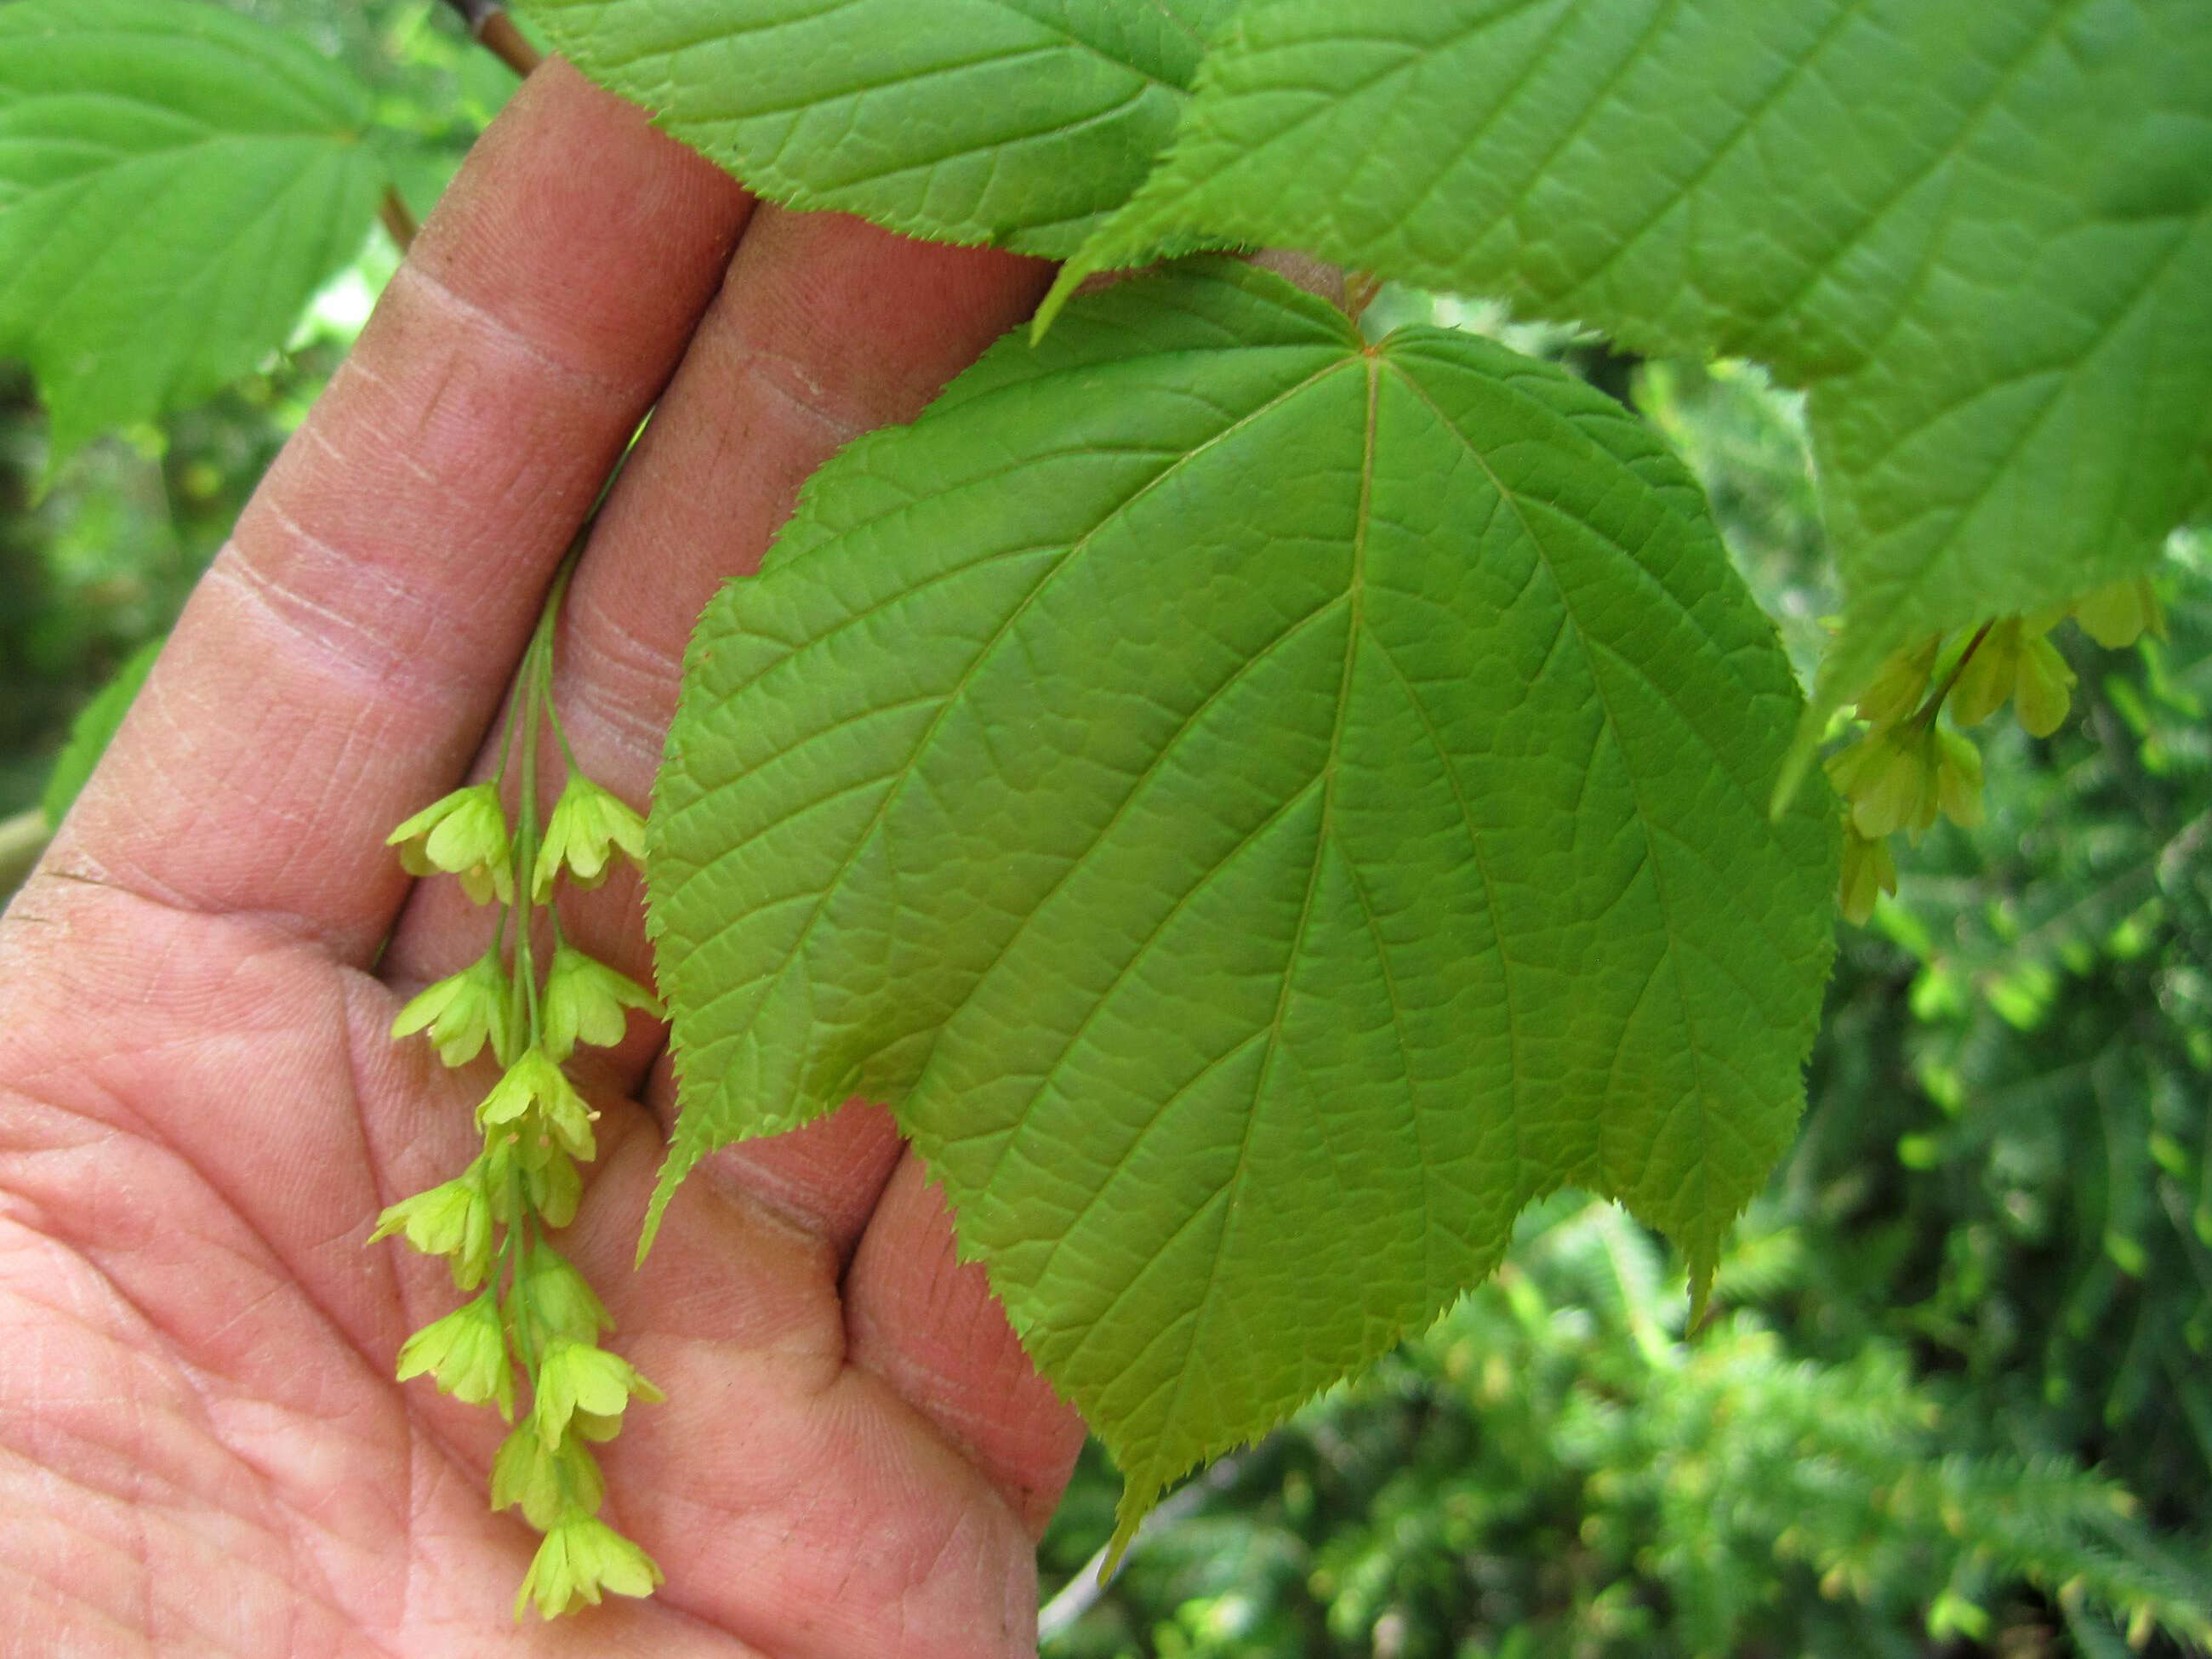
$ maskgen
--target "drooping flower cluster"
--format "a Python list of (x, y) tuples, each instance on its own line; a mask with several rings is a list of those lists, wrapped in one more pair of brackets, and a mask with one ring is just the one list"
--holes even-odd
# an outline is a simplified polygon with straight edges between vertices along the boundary
[[(371, 1240), (398, 1236), (418, 1252), (447, 1260), (455, 1286), (471, 1298), (410, 1336), (398, 1355), (398, 1378), (428, 1377), (456, 1400), (494, 1407), (514, 1427), (495, 1457), (489, 1495), (494, 1509), (516, 1508), (544, 1537), (515, 1601), (516, 1617), (532, 1603), (548, 1620), (605, 1594), (647, 1595), (663, 1576), (648, 1554), (600, 1518), (605, 1484), (589, 1447), (617, 1434), (629, 1401), (663, 1397), (629, 1363), (599, 1345), (614, 1322), (586, 1279), (545, 1238), (574, 1219), (583, 1188), (579, 1167), (594, 1158), (596, 1113), (562, 1068), (580, 1044), (610, 1047), (623, 1041), (632, 1010), (659, 1018), (661, 1006), (650, 990), (562, 939), (551, 902), (559, 880), (598, 886), (617, 854), (641, 858), (644, 827), (635, 810), (578, 770), (550, 700), (550, 638), (563, 582), (557, 584), (522, 665), (497, 778), (455, 791), (400, 824), (389, 839), (412, 874), (452, 873), (476, 902), (501, 907), (492, 940), (482, 957), (409, 1000), (392, 1027), (395, 1039), (424, 1034), (449, 1067), (470, 1065), (488, 1049), (502, 1070), (474, 1111), (483, 1149), (454, 1177), (385, 1210)], [(536, 762), (541, 714), (559, 737), (569, 774), (558, 803), (542, 828), (538, 821)], [(510, 759), (518, 775), (519, 811), (511, 825), (504, 803)], [(542, 985), (536, 964), (541, 934), (551, 941)]]
[(1897, 872), (1888, 838), (1901, 831), (1915, 842), (1942, 816), (1967, 829), (1983, 822), (1981, 751), (1966, 732), (2010, 702), (2022, 727), (2039, 738), (2053, 733), (2066, 717), (2075, 676), (2048, 635), (2070, 614), (2098, 643), (2112, 648), (2130, 644), (2146, 632), (2163, 637), (2163, 620), (2149, 580), (2141, 577), (2115, 584), (2047, 611), (2006, 617), (1949, 635), (1931, 636), (1890, 658), (1856, 701), (1860, 726), (1853, 741), (1830, 757), (1826, 769), (1844, 805), (1845, 834), (1840, 895), (1842, 914), (1855, 924), (1869, 921), (1881, 894), (1897, 890)]

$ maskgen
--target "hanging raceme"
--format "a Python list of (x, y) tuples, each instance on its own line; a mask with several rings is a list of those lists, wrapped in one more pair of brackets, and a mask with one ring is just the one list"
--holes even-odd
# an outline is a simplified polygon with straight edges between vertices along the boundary
[(2108, 585), (2059, 606), (1928, 638), (1887, 658), (1853, 707), (1859, 723), (1851, 742), (1828, 756), (1826, 773), (1845, 807), (1839, 908), (1846, 920), (1859, 925), (1869, 921), (1881, 893), (1895, 893), (1899, 876), (1888, 838), (1902, 831), (1915, 843), (1942, 816), (1968, 830), (1983, 823), (1981, 751), (1967, 732), (2010, 702), (2021, 726), (2033, 738), (2049, 737), (2064, 721), (2076, 677), (2048, 635), (2069, 616), (2106, 649), (2125, 647), (2146, 634), (2163, 638), (2164, 622), (2149, 580), (2138, 577)]
[[(456, 875), (473, 901), (500, 908), (488, 950), (469, 967), (417, 994), (394, 1021), (394, 1039), (424, 1033), (449, 1067), (469, 1064), (488, 1048), (504, 1072), (475, 1110), (484, 1148), (459, 1176), (388, 1207), (371, 1240), (398, 1235), (420, 1253), (447, 1259), (455, 1285), (473, 1298), (410, 1337), (398, 1356), (398, 1379), (423, 1376), (463, 1402), (493, 1405), (514, 1427), (495, 1459), (490, 1498), (495, 1510), (515, 1507), (544, 1537), (515, 1601), (516, 1618), (532, 1603), (548, 1620), (608, 1593), (643, 1596), (662, 1577), (643, 1550), (599, 1518), (605, 1485), (587, 1443), (612, 1437), (631, 1399), (658, 1401), (660, 1393), (629, 1364), (599, 1345), (613, 1323), (598, 1295), (545, 1237), (574, 1219), (582, 1185), (577, 1166), (594, 1158), (593, 1111), (561, 1068), (579, 1044), (618, 1044), (630, 1010), (660, 1016), (653, 993), (564, 940), (552, 897), (562, 876), (585, 888), (604, 880), (614, 854), (640, 855), (644, 826), (635, 812), (579, 769), (551, 698), (552, 634), (574, 555), (555, 582), (519, 673), (493, 779), (454, 791), (400, 824), (389, 837), (410, 873)], [(540, 719), (550, 725), (567, 767), (567, 784), (550, 819), (540, 826), (537, 805)], [(542, 929), (552, 947), (541, 984), (538, 945)], [(515, 1376), (520, 1368), (528, 1389), (518, 1422)], [(511, 823), (504, 804), (511, 781), (520, 805)]]

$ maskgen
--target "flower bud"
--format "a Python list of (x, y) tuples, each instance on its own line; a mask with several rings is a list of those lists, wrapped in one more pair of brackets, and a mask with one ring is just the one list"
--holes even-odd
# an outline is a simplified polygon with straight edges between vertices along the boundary
[(541, 905), (549, 900), (555, 880), (565, 866), (576, 885), (589, 890), (604, 881), (615, 848), (636, 862), (643, 860), (646, 828), (641, 817), (625, 803), (581, 773), (572, 773), (549, 821), (532, 869), (532, 896)]
[(458, 876), (472, 902), (483, 904), (495, 896), (501, 904), (513, 902), (512, 847), (503, 807), (495, 787), (488, 782), (458, 789), (404, 822), (387, 837), (387, 844), (398, 847), (403, 866), (411, 874), (423, 877), (441, 871)]

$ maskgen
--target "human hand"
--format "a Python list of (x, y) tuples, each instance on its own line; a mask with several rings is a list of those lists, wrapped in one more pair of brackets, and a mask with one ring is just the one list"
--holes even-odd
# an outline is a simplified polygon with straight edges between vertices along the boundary
[[(446, 882), (412, 887), (383, 842), (388, 829), (478, 768), (547, 582), (646, 408), (659, 409), (594, 527), (557, 643), (557, 697), (584, 770), (639, 805), (648, 792), (690, 622), (718, 581), (756, 564), (805, 473), (860, 429), (907, 416), (1036, 301), (1048, 273), (1031, 262), (902, 241), (852, 221), (757, 209), (730, 180), (556, 63), (534, 76), (470, 160), (348, 362), (266, 479), (193, 600), (108, 758), (0, 929), (0, 1565), (11, 1582), (0, 1654), (493, 1652), (984, 1656), (1034, 1650), (1033, 1540), (1058, 1497), (1082, 1428), (1034, 1374), (884, 1112), (854, 1103), (799, 1134), (719, 1153), (678, 1194), (642, 1272), (629, 1264), (674, 1099), (660, 1033), (642, 1029), (576, 1070), (603, 1115), (582, 1208), (563, 1245), (611, 1305), (617, 1348), (668, 1392), (605, 1449), (611, 1511), (668, 1574), (656, 1596), (517, 1629), (508, 1611), (537, 1538), (485, 1503), (486, 1471), (502, 1430), (492, 1414), (391, 1380), (398, 1345), (457, 1299), (441, 1264), (365, 1238), (384, 1206), (456, 1173), (472, 1154), (490, 1060), (447, 1074), (426, 1043), (387, 1038), (402, 998), (482, 954), (488, 925)], [(634, 879), (562, 901), (568, 936), (634, 976), (649, 974)]]

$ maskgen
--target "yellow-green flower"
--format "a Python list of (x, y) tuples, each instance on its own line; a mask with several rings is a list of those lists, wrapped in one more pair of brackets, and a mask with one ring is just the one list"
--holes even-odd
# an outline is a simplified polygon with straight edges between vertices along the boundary
[(655, 1402), (665, 1396), (624, 1359), (590, 1342), (556, 1338), (547, 1344), (537, 1374), (533, 1419), (541, 1437), (548, 1446), (557, 1444), (568, 1430), (572, 1416), (582, 1412), (599, 1419), (619, 1419), (631, 1397)]
[(556, 1619), (580, 1601), (598, 1605), (603, 1591), (630, 1596), (645, 1596), (665, 1578), (659, 1568), (641, 1548), (580, 1507), (564, 1513), (546, 1533), (517, 1595), (514, 1613), (518, 1621), (533, 1601), (544, 1620)]
[(2071, 690), (2077, 678), (2049, 638), (2039, 635), (2022, 647), (2013, 696), (2015, 714), (2021, 726), (2033, 736), (2044, 738), (2056, 732), (2069, 713)]
[(1873, 733), (1835, 755), (1827, 766), (1838, 794), (1848, 803), (1852, 826), (1864, 838), (1875, 841), (1902, 828), (1917, 834), (1932, 825), (1938, 810), (1936, 738), (1932, 727), (1912, 725)]
[(514, 1382), (496, 1300), (487, 1292), (411, 1335), (400, 1350), (396, 1374), (399, 1382), (428, 1372), (441, 1391), (468, 1404), (494, 1403), (505, 1420), (513, 1419)]
[(1897, 891), (1897, 872), (1887, 841), (1864, 838), (1847, 824), (1841, 872), (1840, 908), (1844, 918), (1855, 925), (1863, 925), (1871, 918), (1880, 894)]
[(1928, 694), (1942, 638), (1933, 635), (1919, 646), (1893, 654), (1856, 702), (1856, 713), (1877, 729), (1893, 726), (1915, 711)]
[(2046, 635), (2054, 617), (2043, 613), (2034, 617), (2004, 618), (1993, 626), (1960, 670), (1948, 702), (1952, 718), (1961, 728), (1974, 726), (2011, 700), (2021, 725), (2037, 738), (2051, 735), (2065, 719), (2075, 677)]
[(617, 849), (636, 862), (644, 857), (645, 826), (639, 814), (607, 790), (580, 773), (572, 773), (549, 821), (532, 871), (532, 892), (538, 903), (548, 902), (555, 882), (564, 866), (577, 885), (587, 889), (598, 886), (605, 878), (614, 850)]
[(555, 1060), (566, 1060), (580, 1042), (597, 1047), (611, 1047), (621, 1042), (627, 1030), (627, 1010), (636, 1009), (657, 1019), (662, 1017), (661, 1004), (650, 990), (609, 966), (565, 944), (557, 948), (548, 976), (543, 1003), (544, 1045)]
[(477, 1109), (479, 1127), (514, 1123), (526, 1139), (533, 1131), (547, 1133), (558, 1146), (577, 1158), (589, 1160), (596, 1149), (590, 1124), (597, 1116), (544, 1048), (533, 1047), (523, 1053)]
[(368, 1242), (373, 1243), (396, 1233), (404, 1233), (410, 1245), (422, 1254), (450, 1257), (456, 1285), (471, 1291), (483, 1283), (492, 1262), (493, 1216), (483, 1179), (485, 1161), (480, 1157), (459, 1177), (398, 1201), (384, 1211)]
[(514, 1286), (514, 1300), (532, 1311), (540, 1328), (550, 1336), (589, 1343), (615, 1324), (605, 1306), (581, 1274), (567, 1260), (542, 1242), (531, 1247)]
[(548, 1145), (537, 1149), (537, 1155), (523, 1160), (526, 1186), (531, 1205), (549, 1228), (567, 1227), (574, 1218), (580, 1200), (581, 1177), (574, 1161), (562, 1146)]
[(524, 1211), (533, 1213), (549, 1228), (563, 1228), (573, 1221), (580, 1199), (581, 1176), (573, 1158), (547, 1136), (516, 1136), (497, 1138), (484, 1153), (487, 1164), (486, 1182), (495, 1221), (511, 1226)]
[(411, 875), (426, 876), (441, 872), (457, 875), (473, 902), (484, 903), (495, 897), (502, 904), (513, 902), (512, 846), (504, 811), (495, 786), (488, 782), (458, 789), (406, 820), (391, 833), (386, 844), (398, 847), (403, 866)]
[(1980, 752), (1972, 739), (1955, 731), (1943, 730), (1939, 734), (1936, 780), (1938, 805), (1942, 813), (1963, 828), (1977, 828), (1984, 820), (1982, 796), (1983, 770)]
[(495, 1057), (504, 1062), (514, 1050), (512, 983), (496, 952), (489, 951), (467, 969), (425, 988), (406, 1004), (392, 1026), (395, 1040), (427, 1030), (444, 1064), (450, 1067), (467, 1064), (489, 1043)]
[(490, 1482), (490, 1505), (495, 1511), (518, 1505), (530, 1524), (542, 1531), (550, 1528), (570, 1506), (596, 1514), (605, 1497), (604, 1478), (594, 1457), (572, 1436), (548, 1448), (532, 1423), (525, 1422), (511, 1431), (495, 1455)]
[(2131, 645), (2146, 632), (2156, 638), (2166, 637), (2164, 616), (2149, 578), (2140, 575), (2112, 583), (2076, 600), (2072, 606), (2074, 615), (2094, 640), (2108, 649)]

